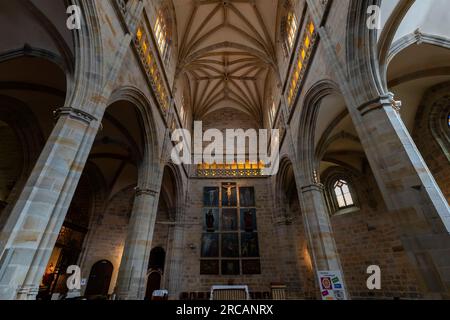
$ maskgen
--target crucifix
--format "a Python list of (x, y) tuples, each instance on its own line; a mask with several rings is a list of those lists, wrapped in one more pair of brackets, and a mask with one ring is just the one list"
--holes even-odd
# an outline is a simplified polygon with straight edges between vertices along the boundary
[(225, 184), (221, 186), (226, 189), (226, 191), (228, 206), (231, 206), (231, 199), (232, 193), (232, 189), (233, 189), (237, 187), (233, 184), (231, 183), (227, 183), (229, 184)]

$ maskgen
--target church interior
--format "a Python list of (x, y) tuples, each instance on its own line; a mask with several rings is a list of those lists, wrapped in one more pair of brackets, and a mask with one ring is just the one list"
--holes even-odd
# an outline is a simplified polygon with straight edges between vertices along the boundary
[[(171, 300), (210, 300), (216, 287), (220, 299), (237, 297), (255, 300), (327, 300), (329, 294), (338, 299), (366, 300), (379, 299), (450, 299), (450, 2), (446, 0), (22, 0), (0, 2), (0, 300), (45, 300), (83, 297), (87, 299), (152, 300), (160, 294)], [(195, 122), (201, 122), (204, 130), (278, 130), (279, 168), (267, 175), (262, 159), (177, 164), (170, 155), (176, 145), (172, 134), (180, 128), (193, 135)], [(382, 285), (372, 289), (368, 284), (368, 267), (378, 266)], [(69, 266), (79, 266), (80, 288), (69, 287)]]

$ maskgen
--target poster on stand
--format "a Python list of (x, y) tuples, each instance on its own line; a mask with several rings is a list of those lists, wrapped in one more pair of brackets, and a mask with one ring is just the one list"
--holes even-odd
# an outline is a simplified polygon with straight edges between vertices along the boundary
[(331, 301), (338, 300), (347, 300), (347, 297), (341, 273), (338, 271), (319, 271), (318, 274), (319, 281), (322, 299), (323, 300), (327, 300)]

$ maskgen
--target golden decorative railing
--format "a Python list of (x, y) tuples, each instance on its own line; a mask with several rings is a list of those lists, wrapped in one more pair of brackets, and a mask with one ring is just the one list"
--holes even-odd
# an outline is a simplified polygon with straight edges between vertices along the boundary
[(151, 38), (148, 32), (143, 23), (141, 23), (137, 29), (135, 40), (135, 44), (138, 50), (141, 61), (152, 86), (153, 92), (154, 92), (161, 107), (163, 112), (166, 113), (169, 108), (169, 96), (167, 92), (162, 74), (159, 70), (158, 65), (156, 58), (157, 55), (153, 52), (150, 43)]
[(317, 37), (314, 24), (310, 18), (309, 18), (304, 29), (302, 42), (300, 44), (297, 52), (298, 56), (294, 65), (290, 82), (287, 93), (287, 98), (289, 107), (292, 107), (301, 85), (310, 61), (311, 54)]
[(263, 171), (266, 167), (263, 162), (253, 162), (247, 161), (244, 163), (239, 163), (235, 162), (232, 164), (217, 164), (215, 163), (211, 164), (205, 163), (197, 165), (197, 177), (220, 178), (229, 177), (233, 178), (240, 177), (259, 177), (263, 176)]

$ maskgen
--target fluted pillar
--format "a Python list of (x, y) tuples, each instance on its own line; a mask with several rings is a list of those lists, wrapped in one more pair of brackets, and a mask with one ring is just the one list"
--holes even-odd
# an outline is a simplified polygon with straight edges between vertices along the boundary
[(300, 198), (302, 203), (302, 212), (304, 221), (304, 225), (309, 244), (311, 255), (316, 272), (321, 271), (340, 271), (341, 275), (344, 276), (333, 234), (330, 218), (325, 202), (323, 186), (319, 184), (312, 184), (300, 188), (301, 192)]
[(92, 116), (80, 110), (69, 108), (62, 108), (57, 112), (58, 120), (20, 196), (15, 205), (1, 234), (0, 243), (0, 299), (34, 299), (37, 295), (40, 282), (63, 222), (98, 129), (98, 121)]
[(118, 299), (125, 300), (140, 300), (144, 299), (146, 291), (147, 275), (146, 277), (157, 213), (157, 209), (159, 197), (159, 190), (154, 190), (146, 188), (137, 188), (126, 240), (118, 277), (116, 291)]

